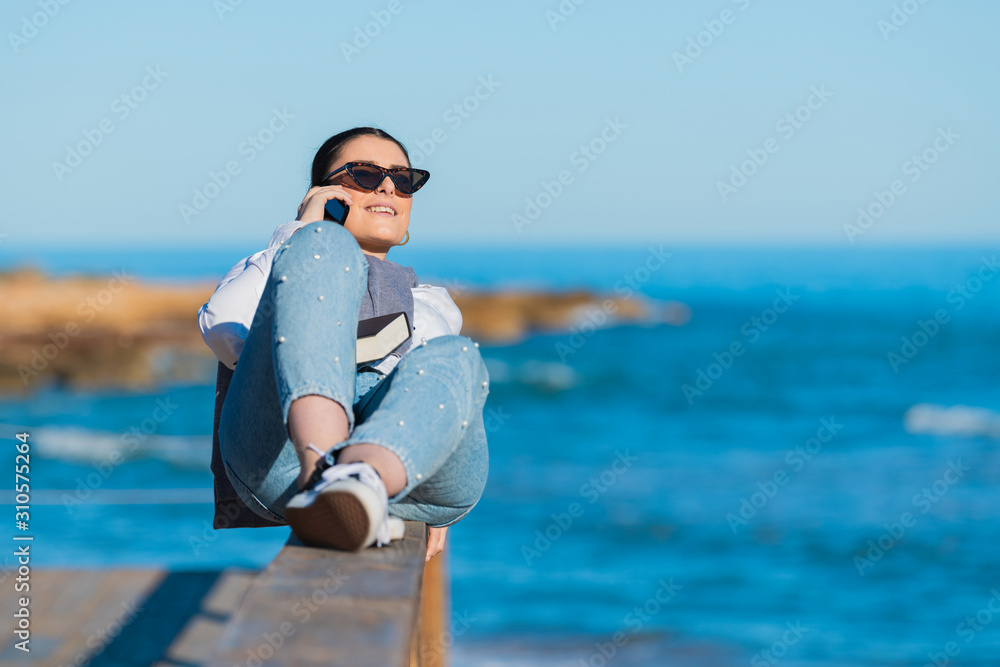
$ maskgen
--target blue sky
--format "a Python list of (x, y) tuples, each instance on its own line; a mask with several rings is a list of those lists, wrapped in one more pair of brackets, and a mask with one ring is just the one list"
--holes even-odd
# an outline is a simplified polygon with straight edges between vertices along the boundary
[[(416, 0), (270, 3), (248, 0), (221, 12), (226, 0), (173, 3), (10, 1), (1, 9), (4, 106), (0, 243), (12, 247), (158, 246), (204, 248), (265, 243), (276, 225), (294, 218), (306, 188), (313, 153), (328, 136), (355, 125), (378, 125), (400, 139), (416, 158), (421, 146), (434, 149), (419, 162), (433, 177), (414, 203), (411, 241), (427, 245), (704, 243), (831, 246), (987, 243), (997, 241), (998, 90), (1000, 5), (988, 2), (846, 0), (838, 3), (759, 1), (585, 3), (560, 2), (448, 3)], [(883, 212), (857, 234), (858, 207), (878, 212)], [(911, 157), (925, 153), (936, 161), (916, 167)], [(781, 119), (799, 113), (797, 126)]]

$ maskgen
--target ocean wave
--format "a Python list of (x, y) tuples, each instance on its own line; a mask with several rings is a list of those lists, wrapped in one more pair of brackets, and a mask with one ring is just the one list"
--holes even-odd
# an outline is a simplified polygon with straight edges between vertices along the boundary
[(560, 362), (530, 360), (517, 364), (513, 364), (496, 359), (489, 358), (485, 360), (491, 383), (514, 383), (533, 387), (547, 391), (562, 391), (578, 385), (583, 379), (580, 373), (570, 366)]
[(691, 306), (679, 301), (656, 299), (643, 296), (635, 299), (636, 304), (627, 306), (628, 317), (624, 317), (620, 308), (610, 312), (606, 307), (593, 304), (583, 304), (571, 310), (567, 318), (566, 327), (572, 331), (580, 330), (589, 325), (595, 329), (604, 329), (634, 323), (647, 325), (660, 323), (676, 326), (682, 326), (688, 323), (692, 316)]
[(921, 403), (911, 407), (904, 415), (904, 427), (908, 433), (915, 434), (950, 435), (962, 437), (987, 437), (1000, 440), (1000, 413), (990, 409), (963, 405), (945, 406), (927, 403)]
[(130, 432), (120, 433), (87, 429), (78, 427), (39, 427), (32, 430), (33, 451), (42, 457), (84, 463), (104, 461), (120, 457), (124, 460), (144, 458), (155, 458), (180, 466), (204, 466), (209, 459), (211, 448), (211, 436), (171, 436)]

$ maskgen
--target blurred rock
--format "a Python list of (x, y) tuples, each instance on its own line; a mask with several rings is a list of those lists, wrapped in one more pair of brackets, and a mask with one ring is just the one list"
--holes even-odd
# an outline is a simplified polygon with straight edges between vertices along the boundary
[[(0, 274), (0, 391), (19, 394), (56, 381), (77, 387), (108, 386), (140, 387), (164, 381), (214, 381), (214, 357), (201, 338), (196, 319), (198, 309), (212, 294), (217, 283), (152, 283), (121, 273), (50, 278), (30, 267)], [(486, 343), (511, 344), (537, 333), (559, 332), (585, 324), (599, 328), (630, 322), (684, 324), (691, 316), (685, 304), (605, 297), (588, 291), (551, 292), (513, 291), (463, 292), (452, 296), (464, 315), (462, 334)]]

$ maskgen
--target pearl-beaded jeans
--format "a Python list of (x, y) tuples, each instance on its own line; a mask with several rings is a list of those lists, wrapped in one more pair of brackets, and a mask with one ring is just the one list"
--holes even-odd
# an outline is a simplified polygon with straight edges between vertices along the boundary
[(356, 335), (362, 297), (367, 293), (368, 262), (352, 234), (335, 222), (317, 222), (303, 226), (278, 251), (229, 387), (219, 419), (220, 452), (229, 478), (242, 500), (258, 515), (284, 523), (284, 506), (298, 492), (299, 460), (286, 426), (291, 402), (303, 396), (317, 393), (343, 405), (349, 422), (349, 437), (329, 450), (334, 452), (352, 444), (369, 443), (387, 448), (399, 457), (406, 472), (406, 487), (389, 498), (389, 514), (439, 527), (451, 525), (467, 515), (482, 495), (488, 474), (488, 451), (483, 416), (489, 377), (477, 345), (467, 336), (446, 335), (415, 343), (388, 374), (356, 364)]

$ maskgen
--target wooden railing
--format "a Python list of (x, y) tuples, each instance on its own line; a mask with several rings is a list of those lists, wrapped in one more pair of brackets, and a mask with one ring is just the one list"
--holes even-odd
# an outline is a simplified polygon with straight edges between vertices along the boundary
[(427, 524), (407, 521), (405, 537), (381, 548), (371, 547), (356, 553), (304, 546), (294, 536), (247, 590), (207, 665), (215, 667), (291, 665), (447, 667), (448, 658), (449, 587), (444, 552), (425, 564)]

